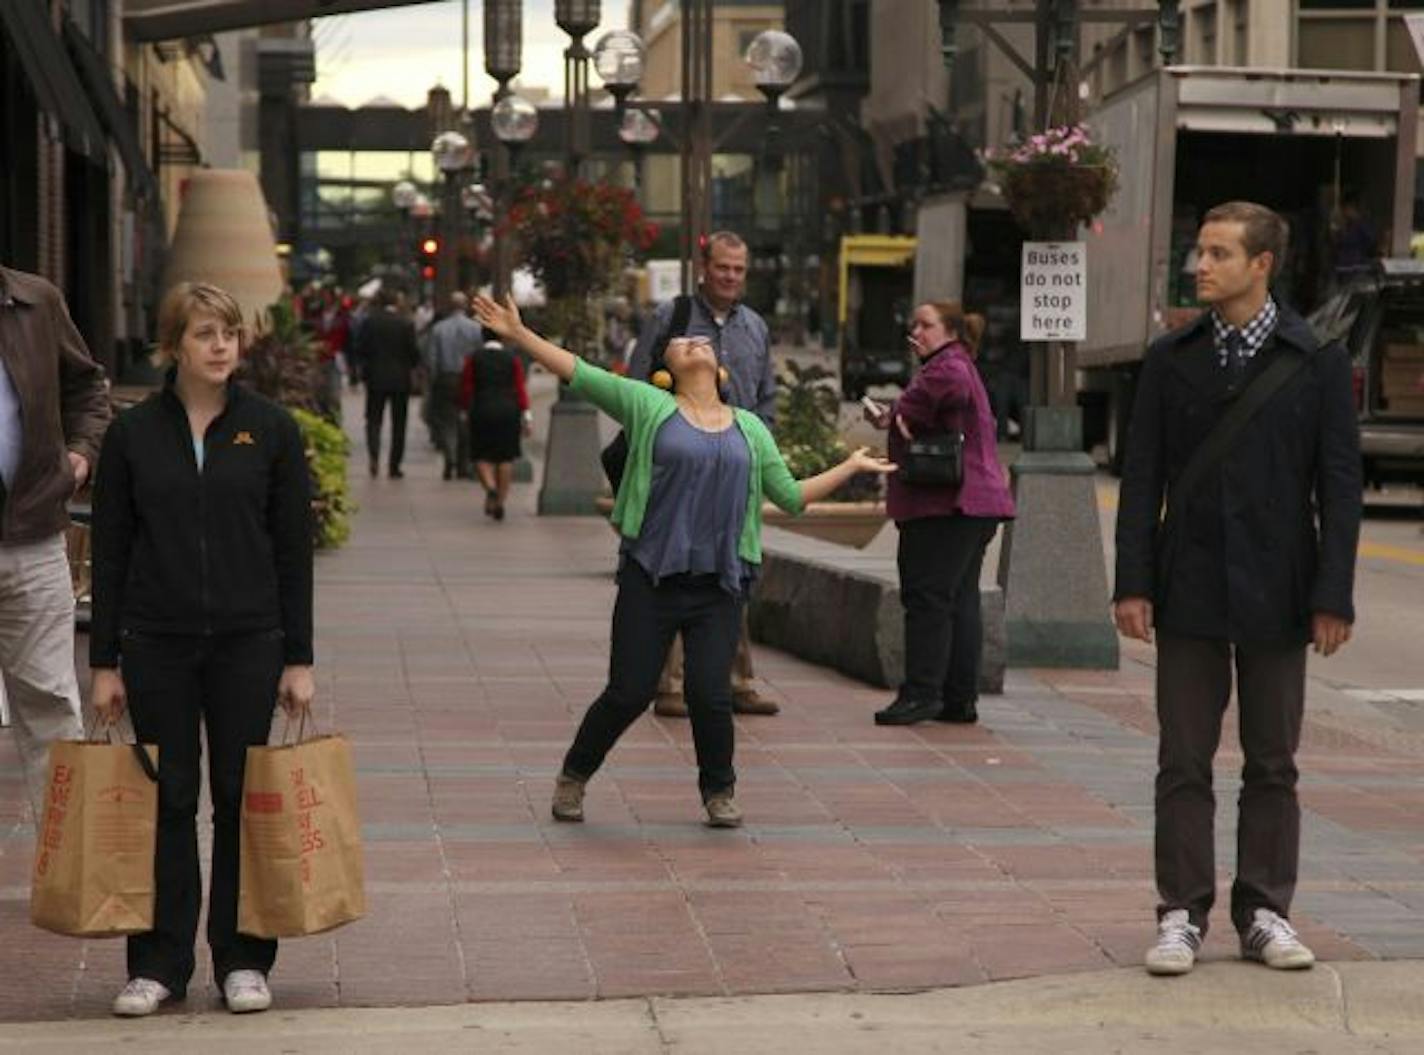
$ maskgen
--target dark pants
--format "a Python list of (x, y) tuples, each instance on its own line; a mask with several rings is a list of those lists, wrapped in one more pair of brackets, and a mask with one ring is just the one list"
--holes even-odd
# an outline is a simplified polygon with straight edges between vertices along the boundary
[(947, 708), (963, 709), (976, 702), (982, 645), (979, 580), (985, 551), (998, 526), (998, 520), (963, 516), (921, 518), (899, 522), (898, 564), (901, 600), (904, 611), (905, 675), (899, 698), (921, 703), (940, 699)]
[(1160, 914), (1185, 907), (1194, 923), (1205, 932), (1215, 893), (1213, 761), (1231, 691), (1233, 658), (1236, 672), (1240, 740), (1244, 757), (1238, 812), (1237, 875), (1231, 891), (1231, 918), (1238, 931), (1248, 928), (1256, 908), (1264, 907), (1287, 917), (1296, 884), (1299, 852), (1300, 815), (1296, 792), (1298, 773), (1293, 757), (1299, 743), (1305, 690), (1306, 653), (1303, 645), (1270, 648), (1234, 646), (1224, 640), (1175, 636), (1158, 632), (1157, 704), (1160, 736), (1155, 796), (1156, 814), (1155, 855)]
[(704, 799), (735, 786), (734, 742), (730, 672), (738, 638), (742, 601), (721, 588), (715, 575), (665, 577), (657, 586), (638, 563), (628, 559), (619, 574), (619, 589), (613, 616), (609, 681), (601, 696), (591, 705), (563, 762), (566, 773), (586, 780), (596, 772), (618, 739), (654, 698), (664, 659), (675, 634), (682, 632), (685, 653), (684, 693), (689, 712), (699, 770), (699, 785)]
[(389, 461), (389, 469), (399, 470), (403, 460), (406, 437), (409, 392), (397, 392), (373, 391), (368, 387), (366, 401), (366, 435), (369, 458), (372, 465), (377, 465), (380, 459), (381, 435), (385, 406), (389, 403), (391, 412), (392, 434)]
[(459, 459), (459, 397), (462, 378), (459, 373), (443, 372), (433, 376), (430, 392), (430, 425), (438, 447), (442, 453), (446, 470), (451, 472), (457, 467)]
[(156, 979), (178, 994), (184, 993), (195, 966), (194, 945), (200, 911), (201, 881), (196, 823), (200, 774), (200, 721), (206, 731), (214, 832), (207, 933), (217, 982), (234, 969), (271, 970), (278, 943), (237, 933), (241, 796), (247, 746), (267, 743), (283, 658), (281, 637), (276, 632), (214, 638), (124, 635), (121, 666), (137, 741), (159, 745), (159, 809), (156, 852), (154, 930), (127, 939), (128, 976)]

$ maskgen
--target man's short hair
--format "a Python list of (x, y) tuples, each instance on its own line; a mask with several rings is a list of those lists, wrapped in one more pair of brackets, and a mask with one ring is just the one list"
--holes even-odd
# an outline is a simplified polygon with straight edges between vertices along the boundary
[(240, 305), (230, 293), (212, 284), (201, 282), (183, 282), (175, 285), (164, 296), (159, 307), (157, 328), (158, 338), (157, 358), (164, 363), (173, 363), (192, 315), (199, 310), (215, 314), (224, 325), (235, 327), (241, 333), (243, 329), (243, 317)]
[(728, 230), (719, 230), (708, 235), (702, 250), (703, 263), (710, 262), (714, 245), (720, 245), (735, 250), (739, 249), (749, 251), (747, 243), (740, 235)]
[(464, 313), (469, 308), (469, 299), (466, 294), (460, 291), (455, 291), (451, 293), (449, 302), (452, 311)]
[(1289, 228), (1285, 220), (1276, 212), (1257, 203), (1246, 201), (1231, 201), (1215, 206), (1206, 213), (1202, 223), (1240, 223), (1243, 228), (1243, 243), (1249, 257), (1255, 257), (1269, 251), (1272, 255), (1271, 279), (1281, 272), (1288, 246)]

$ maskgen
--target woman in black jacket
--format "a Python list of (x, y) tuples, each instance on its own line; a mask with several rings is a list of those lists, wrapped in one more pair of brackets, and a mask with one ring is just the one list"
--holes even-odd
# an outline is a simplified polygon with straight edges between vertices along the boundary
[(214, 831), (207, 934), (216, 977), (230, 1011), (264, 1011), (272, 1002), (265, 978), (275, 960), (276, 942), (237, 933), (240, 804), (246, 748), (268, 742), (274, 700), (292, 716), (309, 708), (312, 700), (312, 553), (309, 479), (300, 429), (287, 410), (233, 383), (240, 351), (241, 309), (229, 294), (208, 284), (184, 283), (169, 291), (159, 310), (160, 353), (172, 363), (162, 390), (120, 416), (106, 434), (95, 484), (93, 535), (92, 703), (101, 721), (116, 722), (127, 705), (138, 741), (159, 747), (159, 801), (153, 930), (127, 939), (128, 983), (114, 1001), (114, 1014), (149, 1015), (165, 1000), (182, 998), (195, 966), (194, 947), (201, 897), (196, 823), (200, 756), (199, 725), (206, 727)]

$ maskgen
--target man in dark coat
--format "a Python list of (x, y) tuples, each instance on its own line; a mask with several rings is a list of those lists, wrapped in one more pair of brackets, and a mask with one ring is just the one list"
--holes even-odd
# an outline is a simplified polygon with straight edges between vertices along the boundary
[(420, 360), (413, 322), (401, 313), (394, 293), (384, 287), (377, 295), (376, 307), (361, 327), (356, 338), (357, 359), (361, 363), (366, 389), (366, 431), (370, 476), (378, 476), (382, 425), (386, 404), (391, 408), (392, 434), (388, 465), (390, 478), (399, 480), (403, 475), (401, 470), (406, 436), (408, 403), (412, 385), (412, 373)]
[[(1116, 538), (1115, 621), (1124, 636), (1157, 643), (1157, 706), (1160, 732), (1154, 857), (1159, 895), (1157, 944), (1147, 952), (1146, 967), (1153, 974), (1184, 974), (1192, 968), (1215, 896), (1213, 761), (1235, 674), (1244, 760), (1231, 914), (1245, 956), (1276, 968), (1308, 968), (1315, 958), (1287, 922), (1297, 874), (1300, 826), (1294, 755), (1299, 743), (1305, 689), (1306, 645), (1328, 657), (1351, 637), (1354, 568), (1361, 513), (1361, 465), (1349, 359), (1339, 344), (1320, 346), (1303, 319), (1271, 298), (1268, 287), (1284, 259), (1287, 231), (1283, 219), (1260, 205), (1235, 201), (1210, 210), (1198, 234), (1197, 293), (1208, 310), (1193, 323), (1154, 342), (1143, 364), (1122, 480)], [(1287, 355), (1304, 361), (1246, 423), (1225, 454), (1180, 499), (1174, 487), (1196, 451), (1231, 405), (1272, 362)], [(1161, 532), (1163, 499), (1185, 502), (1166, 547)]]

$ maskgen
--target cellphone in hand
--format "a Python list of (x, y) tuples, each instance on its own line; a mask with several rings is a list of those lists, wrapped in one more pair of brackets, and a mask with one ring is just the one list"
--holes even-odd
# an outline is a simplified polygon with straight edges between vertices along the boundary
[(886, 409), (868, 395), (861, 397), (860, 402), (865, 411), (873, 415), (878, 416)]

